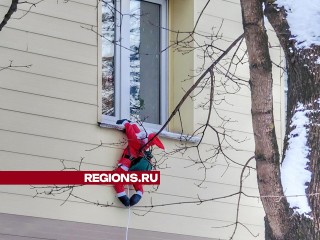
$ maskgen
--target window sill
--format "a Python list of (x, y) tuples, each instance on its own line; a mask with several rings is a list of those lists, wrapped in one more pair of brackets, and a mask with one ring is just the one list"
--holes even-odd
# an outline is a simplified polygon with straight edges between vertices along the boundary
[[(166, 131), (162, 131), (159, 135), (161, 137), (176, 140), (180, 141), (193, 143), (197, 143), (200, 141), (200, 137), (192, 136), (176, 133)], [(109, 123), (102, 123), (98, 122), (98, 126), (104, 128), (114, 129), (122, 131), (125, 128), (121, 125), (120, 125)], [(157, 130), (155, 130), (147, 128), (147, 130), (151, 131), (152, 132), (157, 132)]]

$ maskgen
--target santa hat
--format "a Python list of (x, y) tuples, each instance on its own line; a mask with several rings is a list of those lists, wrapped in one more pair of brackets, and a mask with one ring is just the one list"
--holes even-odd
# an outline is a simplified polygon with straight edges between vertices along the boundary
[(148, 135), (148, 139), (149, 143), (148, 142), (147, 148), (149, 148), (151, 146), (155, 145), (161, 149), (165, 150), (164, 149), (164, 146), (160, 139), (156, 136), (157, 137), (153, 137), (157, 134), (154, 133), (152, 133)]

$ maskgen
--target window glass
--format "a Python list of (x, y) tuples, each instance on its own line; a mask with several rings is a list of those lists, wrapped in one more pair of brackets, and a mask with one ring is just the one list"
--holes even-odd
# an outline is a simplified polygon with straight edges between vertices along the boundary
[(166, 99), (160, 96), (164, 94), (164, 79), (161, 75), (163, 64), (161, 56), (161, 48), (163, 39), (161, 40), (163, 28), (164, 22), (160, 22), (166, 18), (161, 16), (167, 8), (163, 7), (165, 1), (152, 0), (148, 1), (134, 0), (104, 0), (102, 3), (102, 113), (106, 121), (113, 120), (117, 118), (129, 118), (135, 121), (140, 120), (144, 122), (160, 125), (163, 118), (164, 106)]
[(130, 58), (130, 112), (133, 118), (137, 118), (145, 122), (151, 123), (160, 124), (160, 33), (161, 29), (160, 16), (160, 5), (144, 1), (130, 0), (130, 47), (131, 51)]
[(115, 36), (115, 6), (113, 0), (106, 0), (102, 2), (102, 64), (102, 114), (110, 116), (115, 116), (115, 79), (114, 75), (115, 65), (115, 48), (114, 44)]

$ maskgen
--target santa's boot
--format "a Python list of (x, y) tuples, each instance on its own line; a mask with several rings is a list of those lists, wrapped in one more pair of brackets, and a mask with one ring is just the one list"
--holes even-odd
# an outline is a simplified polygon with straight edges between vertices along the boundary
[(126, 195), (118, 196), (118, 198), (124, 206), (129, 207), (130, 205), (130, 200), (126, 194), (124, 193)]
[(130, 201), (130, 206), (134, 206), (136, 204), (140, 201), (142, 197), (142, 193), (141, 191), (137, 191), (137, 193), (131, 196)]

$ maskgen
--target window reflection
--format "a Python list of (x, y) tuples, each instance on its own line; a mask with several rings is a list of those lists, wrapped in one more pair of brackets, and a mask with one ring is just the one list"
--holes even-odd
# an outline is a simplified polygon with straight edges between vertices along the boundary
[(102, 64), (102, 114), (111, 116), (115, 116), (115, 80), (114, 75), (115, 65), (114, 67), (115, 61), (114, 51), (115, 49), (114, 43), (115, 37), (115, 6), (113, 0), (106, 0), (102, 2)]
[[(130, 84), (130, 92), (124, 92), (124, 88), (120, 87), (119, 96), (120, 101), (127, 98), (123, 96), (130, 94), (128, 103), (116, 104), (130, 111), (130, 118), (135, 121), (140, 120), (150, 123), (160, 124), (160, 45), (160, 34), (161, 30), (160, 13), (160, 4), (137, 0), (123, 0), (119, 2), (119, 5), (126, 3), (130, 5), (130, 15), (115, 10), (115, 0), (106, 0), (102, 2), (102, 100), (102, 114), (110, 116), (115, 116), (115, 70), (119, 68), (121, 73), (130, 73), (129, 79), (120, 79), (119, 75), (116, 79), (122, 82), (116, 86), (127, 86)], [(123, 66), (115, 66), (115, 57), (119, 58), (122, 62), (129, 56), (122, 54), (130, 50), (130, 59), (127, 59), (129, 67)], [(121, 24), (128, 24), (129, 27), (127, 32), (121, 28)], [(121, 16), (119, 27), (116, 23), (115, 16)], [(120, 34), (117, 38), (119, 42), (115, 45), (115, 33)], [(121, 56), (115, 56), (115, 48), (117, 52)], [(119, 116), (122, 118), (129, 118), (129, 116)]]

